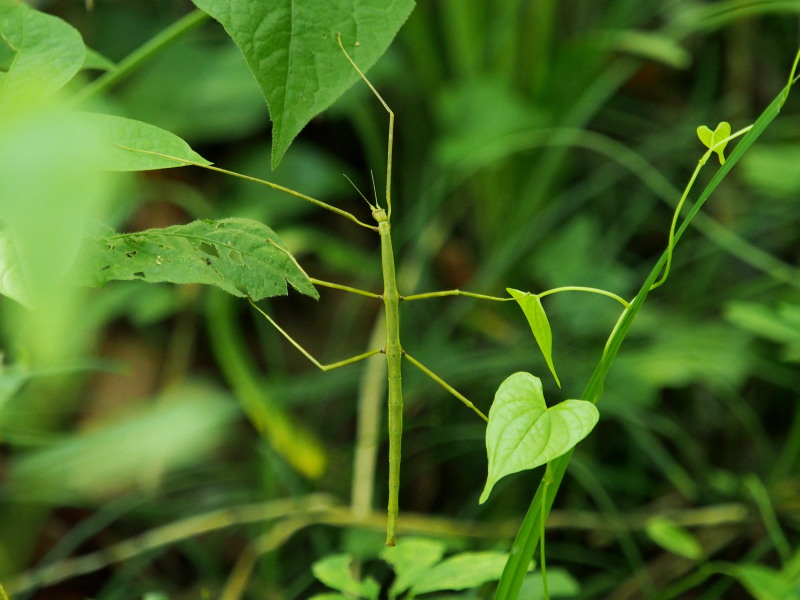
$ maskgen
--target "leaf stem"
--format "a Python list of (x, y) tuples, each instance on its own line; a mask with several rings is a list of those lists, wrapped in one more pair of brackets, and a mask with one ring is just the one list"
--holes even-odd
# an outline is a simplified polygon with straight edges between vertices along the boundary
[(205, 21), (210, 16), (197, 8), (157, 34), (118, 63), (115, 69), (107, 72), (80, 90), (72, 99), (74, 103), (78, 104), (109, 88), (131, 74), (165, 47), (172, 43), (184, 34), (190, 31)]
[(470, 401), (442, 379), (406, 352), (402, 353), (410, 362), (424, 373), (430, 377), (463, 403), (472, 410), (485, 421), (488, 422), (488, 417), (482, 412)]
[(724, 147), (729, 141), (746, 133), (754, 126), (751, 125), (736, 132), (712, 145), (700, 159), (689, 181), (684, 189), (683, 193), (674, 212), (669, 232), (666, 261), (663, 273), (659, 279), (651, 286), (650, 292), (660, 286), (667, 280), (671, 268), (672, 258), (675, 242), (675, 233), (677, 226), (677, 222), (688, 195), (695, 182), (697, 177), (705, 164), (718, 147)]
[(319, 200), (278, 184), (218, 167), (212, 165), (208, 165), (173, 156), (152, 151), (127, 147), (119, 144), (114, 145), (120, 148), (126, 150), (157, 156), (188, 165), (195, 166), (228, 175), (267, 186), (271, 188), (307, 201), (346, 218), (361, 226), (377, 232), (377, 227), (363, 222), (352, 214), (344, 210)]
[(322, 371), (328, 371), (350, 364), (354, 363), (382, 352), (381, 349), (372, 350), (334, 363), (326, 364), (321, 363), (307, 351), (283, 329), (265, 312), (254, 303), (252, 299), (247, 298), (251, 305), (287, 339), (293, 346)]
[(621, 303), (626, 309), (630, 307), (630, 303), (619, 296), (611, 292), (597, 288), (580, 286), (565, 286), (545, 291), (536, 295), (540, 298), (556, 293), (567, 291), (581, 291), (593, 293), (609, 297)]
[(334, 289), (336, 289), (376, 299), (381, 299), (382, 295), (355, 288), (340, 284), (325, 281), (310, 277), (309, 279), (313, 284)]
[(510, 297), (506, 298), (480, 294), (457, 290), (450, 290), (424, 293), (405, 296), (401, 296), (400, 301), (410, 301), (415, 300), (449, 296), (464, 296), (494, 301), (507, 302), (515, 299)]

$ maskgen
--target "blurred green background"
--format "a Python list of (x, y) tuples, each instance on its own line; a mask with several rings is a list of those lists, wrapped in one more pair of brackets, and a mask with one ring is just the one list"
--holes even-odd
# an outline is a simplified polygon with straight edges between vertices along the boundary
[[(3, 367), (0, 388), (0, 582), (16, 582), (15, 599), (133, 599), (157, 591), (172, 599), (215, 598), (242, 583), (247, 590), (225, 598), (306, 598), (319, 590), (308, 565), (329, 552), (348, 551), (365, 559), (364, 570), (388, 577), (374, 558), (382, 542), (380, 513), (372, 530), (303, 520), (301, 500), (322, 491), (344, 508), (350, 500), (358, 418), (378, 422), (368, 407), (382, 404), (379, 358), (328, 373), (318, 372), (244, 302), (210, 289), (118, 282), (99, 290), (54, 292), (50, 325), (29, 317), (13, 300), (2, 299)], [(368, 74), (397, 115), (393, 190), (395, 250), (402, 294), (456, 288), (501, 296), (506, 286), (536, 292), (564, 285), (595, 286), (630, 298), (666, 245), (672, 210), (703, 149), (694, 130), (727, 119), (735, 131), (751, 123), (784, 85), (797, 45), (800, 2), (422, 0), (385, 57)], [(762, 565), (800, 575), (800, 409), (800, 269), (800, 116), (797, 95), (790, 97), (778, 120), (727, 179), (677, 249), (671, 278), (649, 300), (607, 381), (598, 428), (578, 448), (551, 517), (547, 561), (571, 575), (567, 598), (750, 598), (750, 593), (732, 578), (708, 574), (709, 561)], [(343, 174), (370, 198), (372, 170), (380, 190), (385, 169), (386, 115), (364, 85), (357, 85), (303, 131), (276, 172), (271, 171), (267, 108), (240, 53), (210, 20), (176, 41), (107, 93), (103, 109), (169, 129), (219, 166), (274, 181), (368, 217), (368, 210)], [(500, 382), (517, 369), (541, 375), (549, 403), (580, 395), (618, 315), (618, 304), (600, 296), (562, 294), (544, 299), (554, 333), (554, 358), (564, 388), (557, 390), (517, 307), (463, 298), (426, 300), (402, 305), (403, 347), (486, 411)], [(483, 423), (432, 381), (407, 366), (401, 509), (422, 516), (421, 532), (445, 534), (453, 549), (507, 549), (538, 482), (539, 472), (512, 476), (498, 484), (489, 503), (477, 506), (486, 471)], [(229, 215), (260, 219), (279, 232), (311, 276), (379, 292), (381, 285), (377, 238), (317, 209), (254, 184), (188, 168), (115, 178), (104, 190), (103, 218), (124, 232)], [(366, 298), (324, 289), (319, 303), (296, 294), (263, 305), (320, 361), (331, 362), (371, 349), (380, 306)], [(76, 0), (37, 3), (77, 27), (91, 48), (116, 62), (192, 9), (186, 1), (96, 1), (92, 11)], [(205, 533), (186, 518), (247, 503), (270, 503), (289, 498), (284, 519), (252, 521)], [(644, 531), (651, 515), (667, 515), (690, 528), (704, 550), (692, 559), (669, 552)], [(172, 524), (187, 535), (166, 546), (129, 541), (143, 532)], [(374, 507), (385, 506), (386, 444), (378, 449)], [(47, 585), (16, 578), (22, 572), (58, 580)], [(713, 158), (700, 176), (699, 190), (717, 167)], [(487, 588), (456, 597), (489, 597)], [(91, 552), (95, 563), (69, 560)], [(369, 496), (369, 480), (357, 484)]]

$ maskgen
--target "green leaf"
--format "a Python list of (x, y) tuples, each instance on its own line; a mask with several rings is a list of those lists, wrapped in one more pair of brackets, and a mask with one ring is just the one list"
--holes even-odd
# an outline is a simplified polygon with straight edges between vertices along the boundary
[[(566, 569), (556, 568), (547, 568), (547, 574), (548, 590), (550, 598), (559, 597), (577, 598), (580, 596), (581, 588), (579, 583)], [(520, 592), (520, 598), (527, 600), (545, 600), (544, 587), (542, 575), (541, 571), (536, 571), (526, 577)]]
[(151, 153), (157, 153), (209, 166), (211, 163), (192, 150), (186, 142), (176, 135), (153, 125), (127, 118), (96, 113), (80, 113), (77, 117), (84, 127), (96, 129), (105, 139), (109, 146), (103, 157), (101, 168), (111, 171), (129, 171), (150, 170), (186, 166), (183, 162)]
[(771, 568), (756, 564), (739, 564), (723, 569), (724, 573), (736, 578), (745, 589), (757, 600), (800, 600), (800, 590), (782, 574)]
[(490, 411), (486, 435), (486, 441), (489, 467), (486, 485), (479, 500), (481, 504), (487, 499), (495, 483), (506, 475), (540, 466), (562, 455), (571, 449), (591, 431), (599, 419), (597, 408), (591, 402), (580, 400), (567, 400), (547, 409), (540, 379), (528, 373), (518, 372), (508, 377), (498, 388)]
[(428, 570), (412, 587), (414, 595), (443, 590), (462, 590), (474, 588), (487, 582), (499, 579), (508, 556), (507, 553), (493, 552), (476, 552), (472, 553), (463, 553), (450, 557)]
[(535, 339), (556, 382), (559, 387), (561, 387), (559, 379), (555, 370), (552, 358), (552, 335), (550, 325), (543, 307), (539, 298), (537, 295), (519, 291), (511, 288), (507, 288), (508, 293), (514, 298), (522, 309), (527, 319)]
[(110, 230), (89, 240), (81, 265), (83, 279), (90, 285), (100, 285), (113, 280), (142, 280), (150, 282), (193, 283), (214, 285), (236, 296), (256, 299), (287, 294), (287, 281), (299, 292), (317, 299), (318, 294), (306, 275), (290, 255), (279, 238), (269, 227), (251, 219), (231, 218), (217, 221), (204, 220), (160, 229), (151, 229), (131, 234), (116, 234)]
[(412, 586), (432, 567), (441, 560), (445, 549), (444, 544), (436, 541), (416, 538), (408, 538), (398, 541), (396, 546), (385, 548), (380, 556), (393, 567), (396, 577), (390, 589), (390, 597), (394, 598)]
[(312, 571), (316, 578), (327, 586), (340, 591), (346, 595), (355, 596), (372, 600), (376, 600), (380, 591), (380, 587), (377, 582), (370, 578), (360, 581), (354, 578), (350, 568), (352, 557), (346, 554), (339, 554), (326, 557), (312, 564)]
[(331, 105), (339, 96), (356, 82), (359, 77), (338, 46), (336, 33), (341, 33), (344, 46), (362, 70), (366, 72), (384, 52), (414, 7), (414, 0), (387, 0), (377, 3), (372, 0), (349, 0), (342, 2), (315, 2), (296, 0), (193, 0), (196, 5), (220, 22), (244, 55), (267, 101), (273, 123), (272, 166), (276, 166), (295, 137), (310, 120)]
[(667, 519), (662, 517), (658, 517), (650, 520), (646, 525), (645, 530), (650, 539), (667, 551), (691, 560), (698, 560), (702, 558), (704, 554), (702, 546), (692, 534), (684, 528)]
[(124, 490), (139, 487), (153, 476), (162, 476), (164, 470), (201, 462), (230, 429), (230, 422), (236, 415), (233, 402), (227, 395), (204, 386), (187, 385), (173, 390), (139, 414), (128, 414), (124, 420), (62, 440), (55, 441), (45, 448), (27, 454), (12, 464), (12, 492), (21, 498), (59, 503), (109, 499)]
[[(711, 148), (720, 141), (730, 136), (731, 132), (731, 128), (728, 122), (723, 121), (719, 123), (713, 132), (705, 125), (697, 127), (697, 134), (702, 143), (707, 147)], [(723, 154), (727, 141), (714, 148), (714, 152), (718, 154), (719, 160), (721, 165), (725, 163), (725, 159)]]
[(10, 94), (25, 99), (50, 95), (61, 88), (74, 77), (83, 64), (87, 51), (78, 31), (60, 19), (37, 11), (20, 2), (13, 0), (0, 0), (0, 36), (15, 53), (7, 73), (0, 73), (0, 95), (6, 100)]

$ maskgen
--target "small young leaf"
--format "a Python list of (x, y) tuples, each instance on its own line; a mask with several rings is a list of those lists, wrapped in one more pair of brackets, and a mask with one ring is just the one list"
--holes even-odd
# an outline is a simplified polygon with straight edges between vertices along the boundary
[(59, 18), (36, 11), (20, 1), (0, 0), (0, 36), (16, 53), (8, 71), (0, 81), (0, 91), (4, 97), (9, 94), (26, 97), (31, 95), (46, 96), (55, 92), (69, 82), (80, 69), (86, 56), (86, 49), (78, 31)]
[(312, 565), (312, 571), (316, 578), (327, 586), (340, 591), (348, 597), (356, 597), (371, 600), (377, 600), (380, 591), (380, 587), (377, 582), (370, 578), (360, 581), (354, 578), (350, 568), (352, 557), (346, 554), (338, 554), (325, 557)]
[(552, 358), (552, 335), (550, 325), (543, 307), (539, 298), (537, 295), (523, 292), (511, 288), (507, 288), (508, 293), (514, 298), (522, 309), (529, 323), (533, 335), (558, 386), (561, 387), (559, 379), (555, 370)]
[(399, 540), (396, 546), (384, 548), (380, 556), (393, 567), (396, 577), (390, 589), (390, 597), (395, 598), (416, 583), (430, 568), (441, 560), (445, 549), (444, 544), (433, 540), (410, 538)]
[[(723, 121), (719, 123), (713, 132), (705, 125), (697, 127), (697, 134), (700, 140), (706, 147), (711, 148), (720, 141), (730, 136), (731, 132), (731, 128), (728, 122)], [(725, 142), (713, 149), (718, 155), (720, 164), (724, 164), (725, 160), (723, 152), (728, 142)]]
[(152, 154), (153, 152), (209, 166), (211, 163), (192, 150), (184, 140), (174, 134), (153, 125), (127, 118), (96, 113), (81, 113), (76, 117), (83, 121), (87, 128), (95, 128), (110, 145), (103, 157), (103, 164), (99, 167), (111, 171), (131, 171), (150, 170), (186, 166), (183, 162)]
[(236, 296), (256, 299), (287, 294), (287, 281), (298, 291), (316, 299), (319, 295), (306, 275), (292, 258), (277, 235), (268, 227), (251, 219), (231, 218), (217, 221), (204, 220), (160, 229), (154, 229), (128, 234), (116, 234), (110, 230), (89, 240), (80, 268), (87, 285), (100, 285), (113, 280), (142, 280), (150, 282), (197, 283), (214, 285)]
[(366, 72), (384, 52), (414, 7), (414, 0), (387, 0), (377, 3), (372, 0), (350, 0), (346, 2), (314, 2), (295, 0), (192, 0), (196, 5), (220, 22), (244, 55), (267, 101), (273, 125), (272, 164), (275, 168), (294, 138), (311, 119), (327, 108), (358, 79), (358, 75), (346, 59), (337, 43), (337, 33), (341, 33), (345, 46), (360, 68)]
[(543, 396), (540, 379), (528, 373), (518, 372), (508, 377), (498, 388), (489, 415), (486, 437), (488, 460), (488, 471), (487, 482), (479, 500), (481, 504), (487, 499), (495, 483), (506, 475), (542, 465), (569, 451), (591, 431), (599, 419), (597, 408), (591, 402), (580, 400), (566, 400), (548, 409)]
[(507, 553), (493, 552), (467, 552), (450, 557), (425, 572), (412, 587), (414, 595), (443, 590), (462, 590), (474, 588), (487, 582), (499, 579), (508, 558)]
[(654, 518), (649, 521), (646, 526), (646, 532), (650, 539), (667, 551), (691, 560), (700, 560), (703, 556), (703, 548), (695, 537), (688, 531), (684, 528), (665, 518)]

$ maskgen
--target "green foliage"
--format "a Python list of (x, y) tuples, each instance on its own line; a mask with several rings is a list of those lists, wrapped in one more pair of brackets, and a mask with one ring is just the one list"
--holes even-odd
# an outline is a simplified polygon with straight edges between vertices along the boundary
[[(412, 598), (418, 595), (448, 590), (460, 591), (476, 588), (499, 577), (507, 557), (506, 553), (494, 552), (464, 552), (442, 559), (445, 553), (445, 545), (438, 541), (421, 538), (406, 538), (398, 541), (396, 546), (383, 549), (380, 556), (395, 570), (395, 578), (388, 595), (392, 600), (401, 596)], [(368, 577), (362, 580), (354, 578), (350, 569), (353, 558), (348, 555), (333, 555), (316, 562), (312, 567), (314, 574), (322, 583), (343, 593), (345, 595), (329, 594), (314, 595), (313, 600), (330, 600), (355, 597), (367, 600), (375, 600), (378, 596), (380, 589), (376, 581)]]
[(266, 4), (259, 0), (193, 0), (196, 5), (220, 21), (244, 55), (267, 101), (273, 123), (272, 166), (276, 167), (295, 137), (310, 120), (331, 105), (338, 97), (358, 80), (358, 76), (342, 54), (337, 44), (337, 35), (341, 34), (346, 47), (362, 70), (368, 70), (384, 52), (414, 7), (414, 0), (392, 0), (378, 5), (368, 0), (356, 0), (345, 6), (334, 3), (311, 3), (298, 0), (283, 0)]
[(269, 227), (252, 220), (231, 218), (217, 221), (204, 220), (160, 229), (154, 229), (128, 234), (104, 232), (91, 239), (82, 265), (87, 281), (93, 285), (101, 285), (113, 280), (142, 280), (150, 282), (195, 283), (214, 285), (233, 295), (258, 300), (268, 297), (287, 294), (287, 281), (299, 292), (317, 298), (318, 294), (306, 275), (284, 248), (283, 242)]
[(666, 550), (675, 554), (691, 560), (698, 560), (702, 558), (704, 553), (702, 547), (696, 538), (684, 528), (678, 525), (666, 518), (660, 517), (649, 521), (646, 526), (646, 533), (654, 542)]
[(540, 466), (566, 453), (587, 436), (598, 422), (599, 414), (593, 403), (582, 400), (567, 400), (548, 408), (545, 402), (540, 379), (528, 373), (515, 373), (507, 378), (498, 389), (490, 411), (486, 435), (486, 442), (489, 466), (487, 480), (479, 502), (484, 503), (496, 482), (507, 475)]
[(699, 126), (696, 131), (699, 138), (706, 147), (717, 153), (721, 166), (725, 162), (724, 151), (731, 133), (731, 127), (728, 122), (722, 121), (717, 126), (713, 132), (705, 125)]
[(556, 382), (559, 387), (561, 386), (560, 382), (556, 373), (552, 357), (552, 334), (550, 325), (540, 299), (537, 295), (523, 292), (509, 288), (507, 288), (508, 293), (514, 298), (522, 309), (525, 315), (535, 339)]

